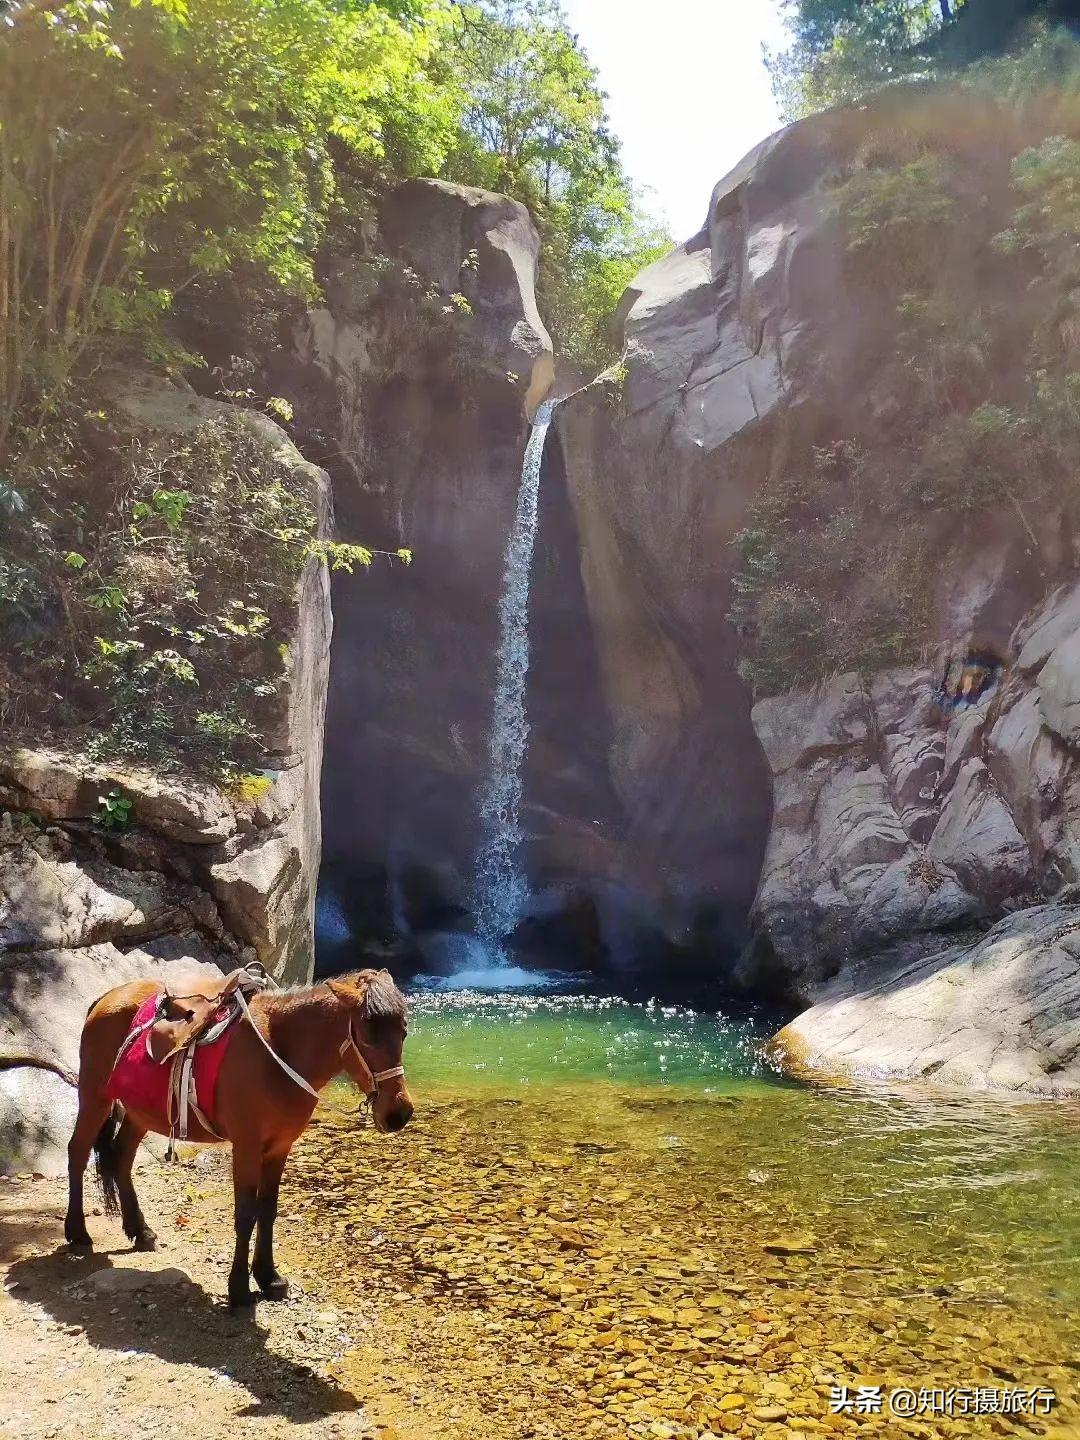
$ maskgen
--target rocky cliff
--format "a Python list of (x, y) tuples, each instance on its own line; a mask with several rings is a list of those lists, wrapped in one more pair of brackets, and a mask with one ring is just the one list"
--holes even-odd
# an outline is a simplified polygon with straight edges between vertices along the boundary
[[(341, 534), (392, 551), (408, 547), (412, 564), (376, 565), (360, 579), (343, 581), (335, 593), (336, 636), (329, 707), (323, 794), (326, 848), (324, 886), (327, 954), (346, 951), (355, 936), (413, 940), (425, 952), (447, 932), (469, 929), (478, 788), (486, 768), (503, 558), (517, 494), (530, 410), (552, 381), (552, 355), (533, 295), (539, 239), (525, 208), (498, 195), (433, 181), (412, 181), (385, 198), (377, 221), (357, 253), (328, 262), (326, 307), (305, 316), (294, 335), (295, 349), (272, 374), (272, 389), (288, 397), (309, 433), (305, 448), (332, 471)], [(600, 830), (612, 806), (604, 762), (608, 733), (579, 568), (579, 538), (557, 445), (550, 446), (541, 494), (540, 543), (534, 573), (532, 611), (531, 749), (525, 822), (540, 925), (570, 914), (576, 941), (596, 954), (589, 886), (608, 863), (609, 842)], [(588, 913), (577, 917), (579, 895)]]
[[(206, 966), (224, 970), (258, 957), (281, 982), (302, 981), (311, 975), (314, 899), (320, 856), (319, 781), (331, 622), (326, 565), (313, 557), (304, 564), (294, 587), (288, 631), (287, 664), (274, 727), (265, 735), (267, 769), (248, 779), (250, 794), (145, 766), (90, 760), (76, 738), (64, 747), (60, 730), (47, 747), (8, 743), (0, 752), (0, 1055), (40, 1056), (77, 1071), (79, 1034), (88, 1005), (112, 985), (151, 974), (191, 974)], [(0, 1169), (60, 1169), (74, 1117), (74, 1093), (60, 1078), (27, 1065), (0, 1071)], [(115, 391), (115, 408), (141, 437), (189, 435), (215, 415), (239, 413), (172, 385), (126, 382)], [(323, 473), (307, 463), (272, 420), (240, 411), (241, 423), (271, 449), (296, 480), (315, 485), (322, 534), (329, 524), (329, 493)], [(123, 824), (103, 824), (102, 797), (111, 795), (127, 803)]]
[[(274, 373), (272, 388), (293, 400), (298, 416), (319, 416), (312, 449), (334, 474), (338, 518), (349, 535), (415, 556), (409, 569), (377, 570), (335, 596), (337, 630), (324, 787), (326, 934), (412, 935), (431, 964), (445, 932), (469, 928), (478, 787), (486, 767), (500, 577), (527, 431), (524, 415), (550, 382), (553, 366), (533, 294), (538, 239), (524, 209), (496, 196), (422, 180), (388, 197), (364, 252), (330, 264), (326, 308), (306, 317), (296, 334), (297, 354)], [(615, 437), (608, 408), (578, 401), (548, 441), (531, 601), (530, 746), (523, 821), (533, 902), (514, 943), (551, 961), (565, 944), (580, 964), (713, 963), (717, 944), (733, 955), (756, 882), (767, 819), (767, 775), (749, 724), (749, 702), (737, 677), (723, 589), (702, 585), (693, 564), (715, 565), (713, 535), (689, 536), (651, 480), (657, 455), (626, 428)], [(668, 477), (688, 495), (700, 479)], [(635, 485), (654, 492), (638, 504)]]
[(750, 935), (731, 977), (765, 997), (820, 1003), (783, 1035), (792, 1063), (1057, 1092), (1079, 1085), (1080, 979), (1067, 908), (1076, 896), (1077, 596), (1072, 485), (1078, 442), (1030, 398), (1070, 383), (1069, 286), (1019, 233), (1009, 159), (1054, 151), (1052, 107), (1017, 114), (984, 96), (920, 90), (802, 122), (764, 143), (715, 188), (702, 232), (635, 280), (623, 303), (625, 350), (621, 393), (586, 391), (558, 413), (612, 738), (606, 766), (628, 824), (619, 862), (633, 858), (672, 933), (694, 935), (693, 917), (712, 905)]
[[(944, 91), (897, 93), (868, 108), (816, 117), (769, 139), (715, 187), (701, 232), (635, 280), (622, 304), (624, 362), (607, 382), (574, 394), (559, 408), (546, 462), (532, 607), (531, 746), (524, 818), (533, 903), (516, 943), (571, 948), (585, 963), (683, 965), (800, 1004), (831, 978), (913, 936), (927, 953), (1038, 900), (1068, 901), (1072, 881), (1068, 649), (1074, 567), (1071, 511), (1061, 481), (1016, 494), (972, 441), (946, 429), (956, 415), (993, 429), (1004, 463), (1051, 475), (1069, 451), (1021, 455), (1019, 396), (1043, 316), (994, 241), (1014, 217), (1009, 159), (1052, 124), (1044, 113), (1022, 125), (996, 100)], [(327, 935), (425, 936), (468, 927), (477, 788), (485, 763), (499, 576), (526, 433), (521, 413), (550, 380), (551, 361), (532, 293), (537, 238), (521, 208), (480, 192), (416, 181), (390, 197), (359, 253), (329, 265), (326, 308), (305, 317), (272, 387), (317, 421), (344, 525), (354, 537), (415, 551), (412, 568), (376, 571), (341, 593), (325, 779)], [(861, 222), (873, 237), (902, 231), (906, 249), (865, 254)], [(1054, 310), (1051, 335), (1057, 369), (1071, 333)], [(1029, 636), (1058, 637), (1036, 660)], [(1028, 260), (1028, 293), (1042, 293)]]

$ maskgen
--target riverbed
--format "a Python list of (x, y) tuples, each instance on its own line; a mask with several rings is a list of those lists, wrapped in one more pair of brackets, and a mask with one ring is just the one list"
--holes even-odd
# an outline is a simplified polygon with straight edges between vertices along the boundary
[(886, 1089), (817, 1089), (782, 1081), (761, 1057), (764, 1021), (586, 995), (449, 995), (416, 996), (406, 1057), (418, 1115), (402, 1137), (382, 1138), (361, 1124), (353, 1091), (335, 1087), (296, 1153), (283, 1201), (283, 1232), (302, 1241), (308, 1282), (341, 1299), (363, 1287), (413, 1366), (438, 1392), (424, 1400), (427, 1433), (472, 1434), (478, 1421), (494, 1437), (777, 1435), (863, 1430), (910, 1435), (1080, 1433), (1080, 1210), (1080, 1107)]

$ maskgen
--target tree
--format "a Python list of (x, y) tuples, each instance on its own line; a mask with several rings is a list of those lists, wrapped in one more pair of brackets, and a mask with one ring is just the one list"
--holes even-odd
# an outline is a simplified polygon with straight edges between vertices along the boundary
[(0, 62), (0, 453), (29, 403), (32, 429), (78, 366), (128, 343), (159, 357), (165, 338), (160, 322), (174, 295), (197, 279), (241, 264), (254, 268), (288, 291), (314, 294), (313, 259), (335, 183), (328, 147), (331, 138), (377, 164), (389, 141), (418, 168), (437, 168), (457, 131), (452, 101), (428, 85), (424, 67), (450, 11), (442, 0), (341, 5), (332, 0), (175, 0), (142, 6), (135, 0), (12, 0), (4, 16), (7, 32)]
[(535, 217), (542, 239), (540, 293), (542, 308), (559, 347), (587, 367), (610, 359), (612, 342), (606, 327), (622, 291), (635, 272), (671, 246), (666, 231), (645, 215), (621, 164), (618, 141), (611, 133), (597, 73), (569, 28), (557, 0), (491, 0), (458, 8), (452, 42), (444, 58), (461, 91), (462, 133), (443, 170), (447, 178), (504, 191), (525, 202)]
[(767, 56), (775, 90), (786, 118), (795, 118), (833, 104), (854, 102), (876, 87), (905, 79), (938, 76), (1013, 47), (1036, 18), (1069, 23), (1080, 21), (1080, 0), (782, 0), (791, 43), (786, 50)]

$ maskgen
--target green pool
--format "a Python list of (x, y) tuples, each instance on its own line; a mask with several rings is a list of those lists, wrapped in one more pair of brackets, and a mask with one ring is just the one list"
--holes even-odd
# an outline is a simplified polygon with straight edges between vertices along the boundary
[[(816, 1089), (779, 1080), (761, 1056), (770, 1021), (590, 995), (449, 993), (414, 996), (406, 1059), (418, 1117), (397, 1143), (357, 1130), (343, 1091), (298, 1150), (300, 1170), (318, 1178), (318, 1193), (303, 1201), (333, 1236), (354, 1233), (376, 1290), (423, 1308), (426, 1365), (462, 1391), (461, 1406), (478, 1402), (473, 1364), (482, 1368), (484, 1433), (500, 1437), (767, 1435), (875, 1430), (883, 1434), (1078, 1434), (1080, 1373), (1080, 1107), (882, 1089)], [(830, 1409), (834, 1387), (898, 1389), (1054, 1393), (1051, 1413), (848, 1414)]]

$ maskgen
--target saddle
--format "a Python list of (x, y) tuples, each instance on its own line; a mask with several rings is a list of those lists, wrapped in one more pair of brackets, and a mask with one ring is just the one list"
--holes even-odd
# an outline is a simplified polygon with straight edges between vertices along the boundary
[(166, 989), (161, 995), (150, 1019), (128, 1034), (118, 1054), (116, 1065), (131, 1046), (142, 1039), (149, 1057), (159, 1065), (171, 1064), (169, 1087), (170, 1157), (174, 1152), (175, 1140), (187, 1138), (191, 1115), (208, 1135), (221, 1138), (199, 1104), (196, 1090), (194, 1068), (196, 1048), (216, 1042), (246, 1011), (246, 996), (273, 986), (274, 982), (260, 962), (252, 962), (219, 978), (198, 978), (199, 991), (188, 994), (175, 994)]
[[(238, 988), (244, 983), (250, 991), (263, 986), (253, 983), (257, 978), (250, 967), (233, 971), (219, 979), (199, 979), (200, 991), (189, 994), (175, 994), (166, 990), (159, 1003), (157, 1015), (150, 1028), (147, 1039), (147, 1050), (156, 1063), (164, 1064), (176, 1054), (197, 1044), (211, 1027)], [(228, 1007), (235, 1012), (234, 1017), (240, 1013), (238, 1007)], [(258, 965), (261, 976), (265, 978), (265, 971)]]

